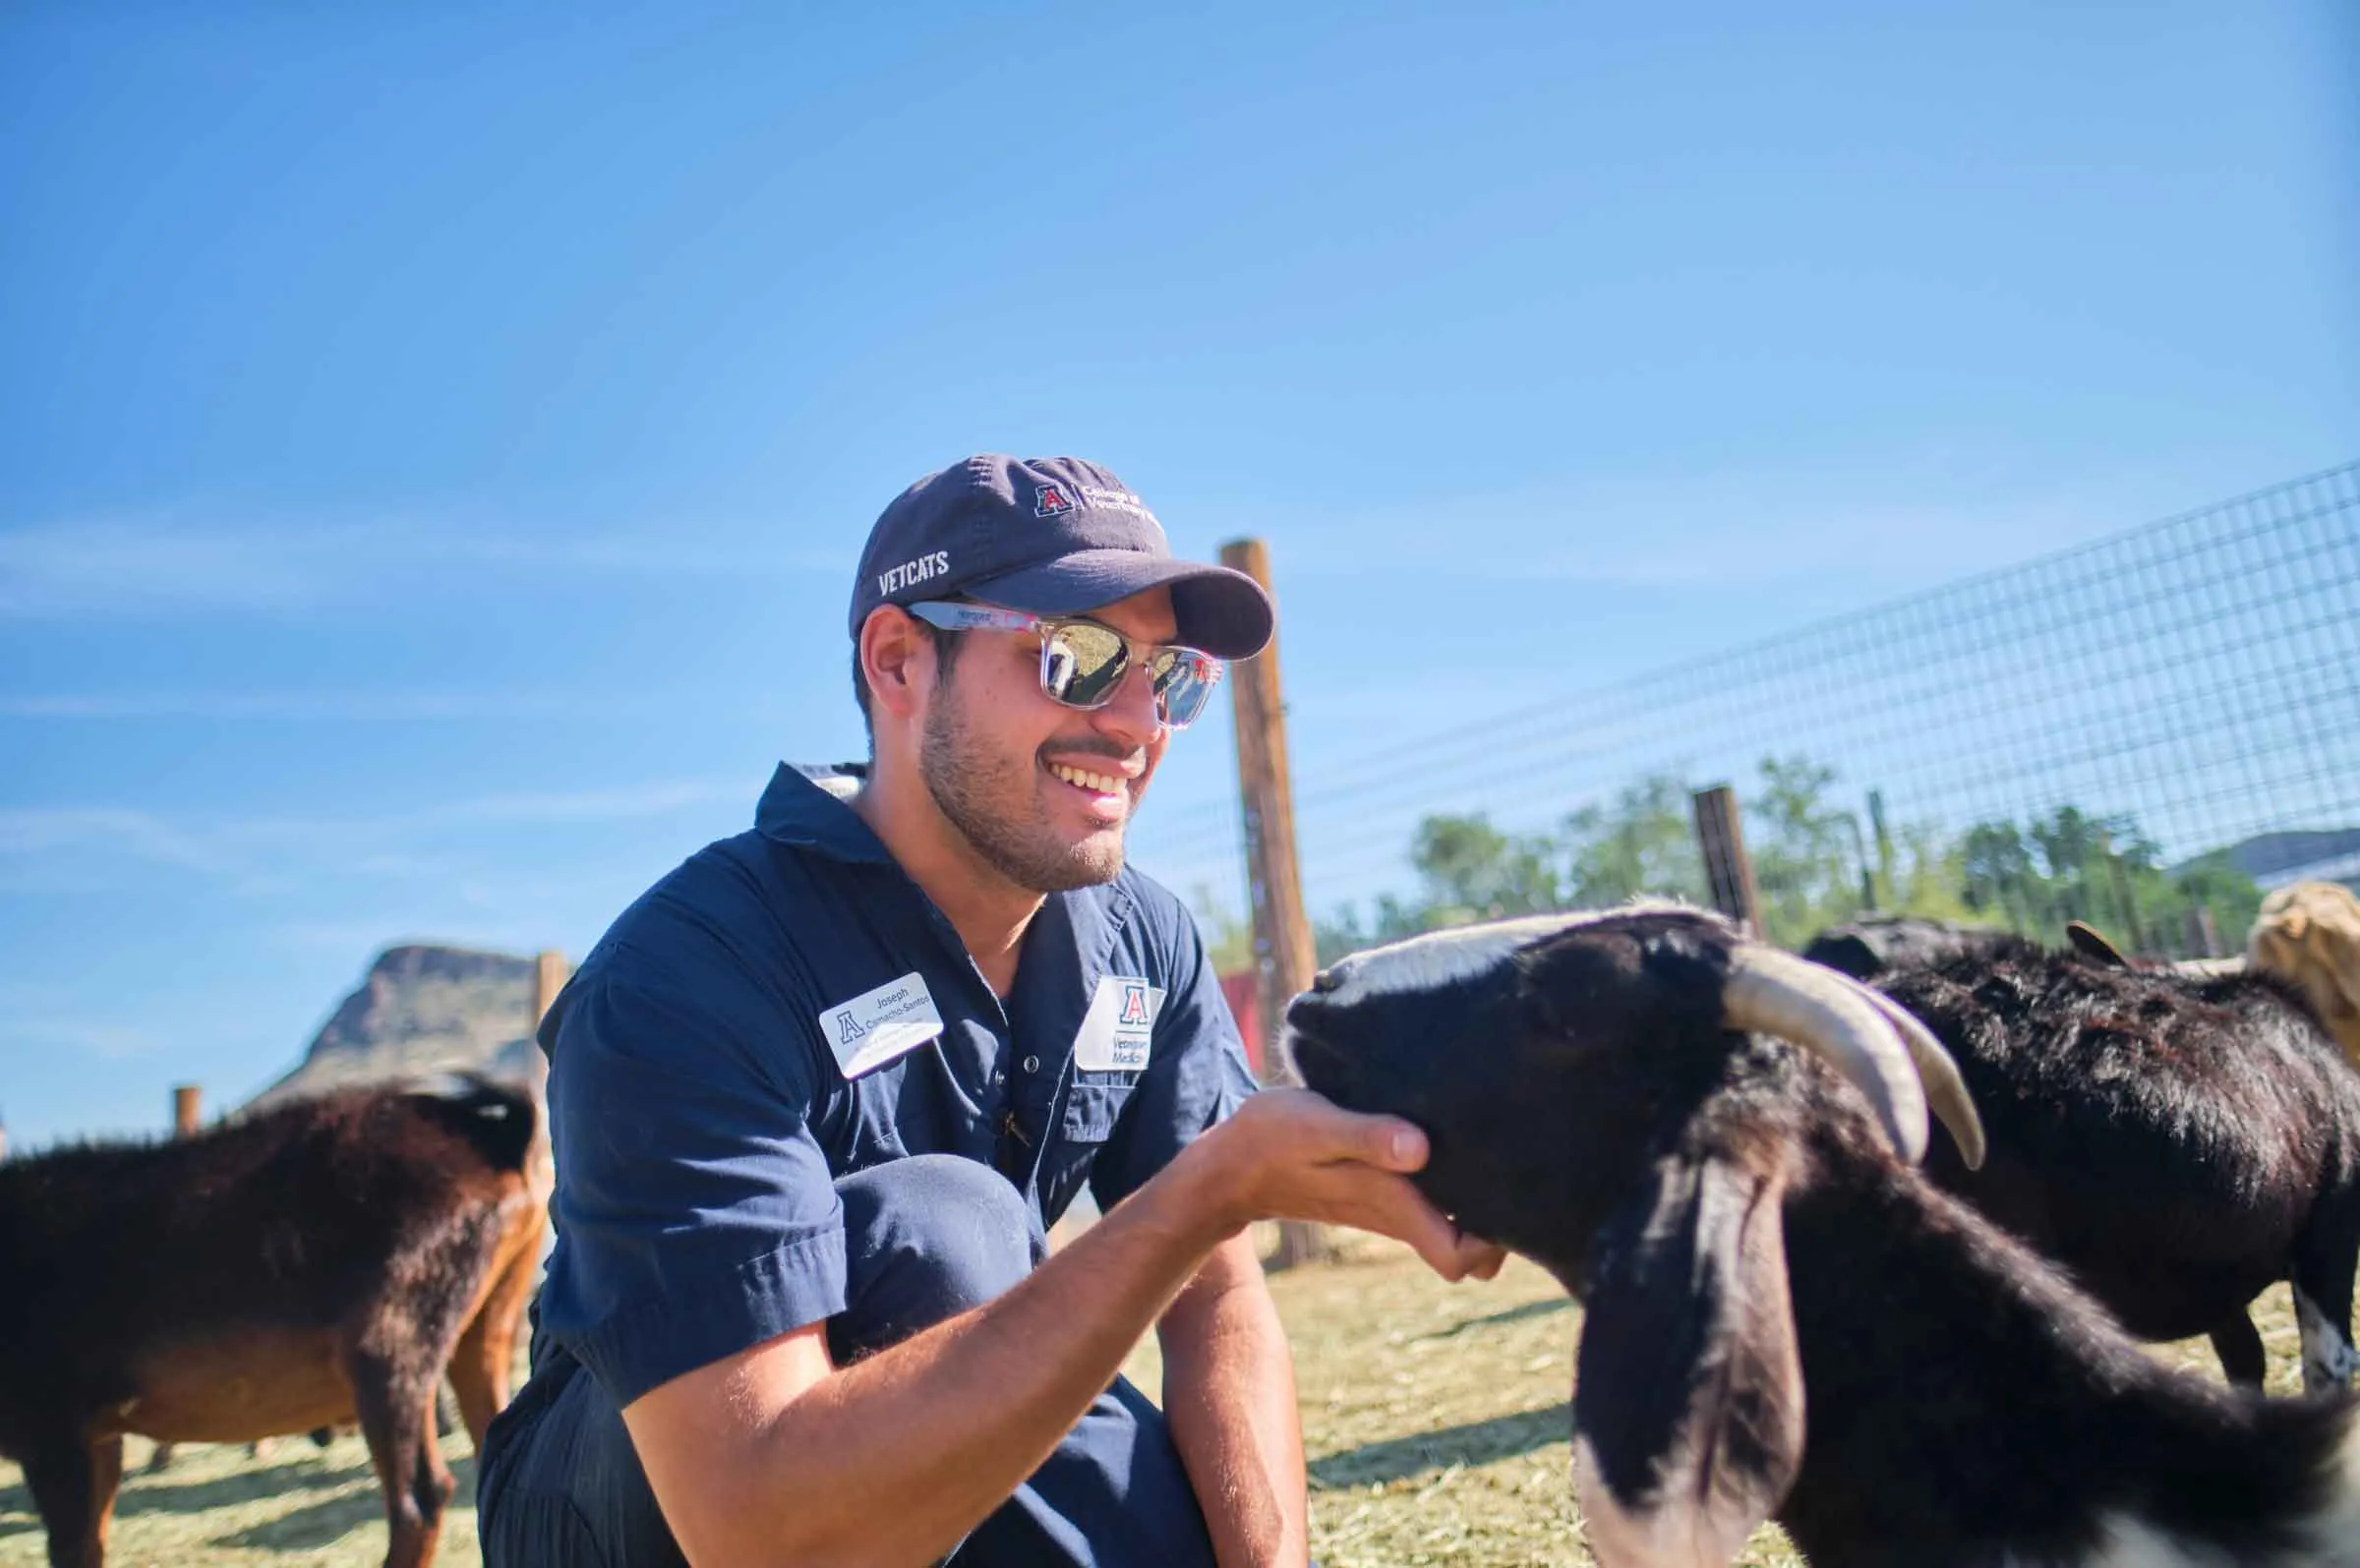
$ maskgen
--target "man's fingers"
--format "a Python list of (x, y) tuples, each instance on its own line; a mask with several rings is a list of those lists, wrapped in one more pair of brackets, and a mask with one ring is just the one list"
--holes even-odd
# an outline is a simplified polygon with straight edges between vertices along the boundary
[(1436, 1273), (1454, 1281), (1472, 1274), (1487, 1278), (1498, 1271), (1502, 1254), (1495, 1245), (1466, 1235), (1423, 1197), (1409, 1182), (1397, 1176), (1374, 1176), (1366, 1201), (1334, 1216), (1338, 1222), (1386, 1235), (1409, 1245)]
[(1436, 1210), (1404, 1181), (1404, 1224), (1389, 1232), (1409, 1244), (1436, 1273), (1452, 1282), (1467, 1278), (1492, 1280), (1504, 1264), (1507, 1251), (1497, 1244), (1462, 1231), (1449, 1219)]
[(1380, 1117), (1366, 1119), (1375, 1124), (1366, 1134), (1370, 1151), (1361, 1157), (1382, 1169), (1398, 1173), (1414, 1172), (1425, 1165), (1429, 1152), (1426, 1134), (1412, 1124), (1395, 1118)]
[(1349, 1111), (1310, 1089), (1290, 1087), (1263, 1089), (1249, 1100), (1249, 1110), (1267, 1113), (1268, 1125), (1281, 1135), (1296, 1153), (1317, 1159), (1357, 1161), (1388, 1172), (1405, 1173), (1423, 1168), (1431, 1152), (1426, 1134), (1414, 1124), (1397, 1117)]
[(1461, 1233), (1461, 1255), (1468, 1260), (1464, 1276), (1486, 1281), (1496, 1278), (1504, 1265), (1507, 1255), (1504, 1248)]

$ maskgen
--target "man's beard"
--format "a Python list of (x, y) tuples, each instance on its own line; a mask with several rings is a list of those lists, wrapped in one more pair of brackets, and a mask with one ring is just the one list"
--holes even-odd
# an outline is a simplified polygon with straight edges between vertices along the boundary
[(1046, 895), (1111, 882), (1122, 870), (1124, 823), (1070, 844), (1037, 817), (1010, 817), (1009, 808), (1028, 813), (1036, 796), (1040, 773), (1033, 757), (1014, 759), (993, 755), (969, 727), (963, 706), (943, 690), (928, 710), (921, 735), (918, 771), (935, 804), (986, 864), (1016, 886)]

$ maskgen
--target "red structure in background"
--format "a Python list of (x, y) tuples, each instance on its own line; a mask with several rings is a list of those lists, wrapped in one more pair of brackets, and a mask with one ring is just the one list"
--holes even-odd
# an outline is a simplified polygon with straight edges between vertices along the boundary
[(1258, 978), (1254, 970), (1250, 969), (1219, 976), (1219, 984), (1230, 1013), (1241, 1036), (1250, 1065), (1258, 1077), (1264, 1076), (1265, 1068), (1265, 1045), (1260, 1009)]

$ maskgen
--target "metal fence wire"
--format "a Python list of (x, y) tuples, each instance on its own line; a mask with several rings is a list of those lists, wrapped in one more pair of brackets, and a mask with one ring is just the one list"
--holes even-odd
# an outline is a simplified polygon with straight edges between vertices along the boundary
[[(2167, 864), (2237, 845), (2239, 867), (2265, 885), (2297, 872), (2360, 875), (2360, 461), (1766, 641), (1401, 741), (1323, 770), (1297, 769), (1296, 811), (1308, 906), (1320, 913), (1411, 885), (1408, 845), (1425, 815), (1483, 812), (1504, 830), (1545, 828), (1652, 775), (1751, 787), (1763, 757), (1802, 755), (1835, 771), (1837, 803), (1863, 813), (1874, 790), (1887, 820), (1956, 834), (1983, 821), (2031, 821), (2071, 805), (2094, 817), (2130, 817)], [(1227, 819), (1144, 820), (1134, 853), (1146, 869), (1233, 918), (1246, 906), (1234, 807)]]

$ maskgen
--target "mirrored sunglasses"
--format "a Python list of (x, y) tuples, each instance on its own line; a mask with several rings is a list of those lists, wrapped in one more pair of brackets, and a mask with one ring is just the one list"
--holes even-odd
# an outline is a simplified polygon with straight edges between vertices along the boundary
[(907, 605), (908, 611), (937, 628), (955, 631), (992, 629), (1034, 633), (1040, 640), (1039, 684), (1044, 694), (1062, 705), (1086, 711), (1104, 707), (1135, 664), (1149, 672), (1159, 722), (1174, 731), (1186, 727), (1200, 716), (1225, 670), (1222, 661), (1201, 651), (1175, 645), (1137, 643), (1113, 628), (1089, 619), (1043, 616), (973, 603), (934, 601)]

